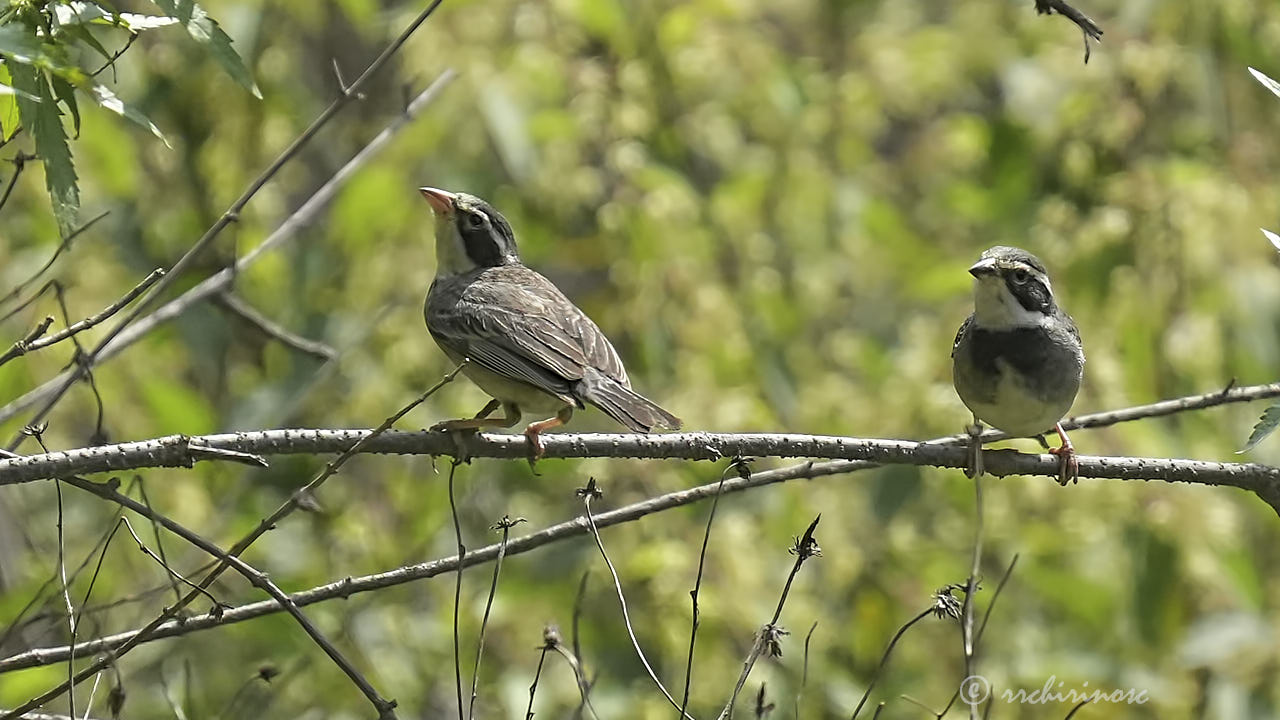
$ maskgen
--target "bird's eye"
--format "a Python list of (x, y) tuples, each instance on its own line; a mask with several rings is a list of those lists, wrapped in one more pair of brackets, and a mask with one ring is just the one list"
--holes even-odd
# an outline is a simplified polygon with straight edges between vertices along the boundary
[(484, 225), (484, 217), (478, 213), (475, 213), (468, 216), (468, 223), (471, 228), (478, 228)]
[(1030, 274), (1026, 270), (1020, 269), (1015, 269), (1012, 275), (1013, 281), (1017, 284), (1021, 285), (1027, 283), (1030, 278)]

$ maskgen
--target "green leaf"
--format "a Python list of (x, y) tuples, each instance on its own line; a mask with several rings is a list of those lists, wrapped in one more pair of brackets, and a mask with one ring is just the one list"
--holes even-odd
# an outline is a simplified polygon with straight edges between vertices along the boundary
[(55, 218), (61, 233), (64, 237), (74, 230), (79, 206), (77, 179), (61, 116), (44, 73), (31, 65), (13, 64), (10, 69), (15, 88), (39, 98), (37, 103), (18, 95), (17, 102), (22, 125), (34, 137), (37, 151), (42, 163)]
[(186, 28), (190, 36), (205, 48), (233, 79), (247, 89), (256, 97), (261, 99), (262, 95), (242, 59), (232, 47), (232, 41), (220, 27), (216, 21), (206, 13), (204, 9), (192, 0), (154, 0), (157, 5), (170, 17), (175, 19)]
[(54, 74), (50, 79), (55, 97), (70, 111), (73, 121), (74, 134), (77, 139), (80, 135), (81, 119), (75, 94), (75, 87), (65, 79)]
[(11, 87), (12, 80), (6, 65), (0, 63), (0, 84), (12, 92), (0, 92), (0, 141), (6, 141), (11, 138), (20, 126), (17, 104), (17, 98), (21, 96), (30, 101), (38, 102), (39, 98)]
[(104, 85), (94, 84), (89, 92), (92, 98), (102, 107), (118, 114), (148, 129), (168, 147), (171, 147), (167, 139), (155, 124), (151, 122), (148, 118), (135, 108), (125, 103)]
[(1244, 453), (1252, 449), (1275, 430), (1280, 424), (1280, 402), (1266, 409), (1253, 429), (1245, 447), (1237, 453)]
[(1248, 67), (1248, 71), (1262, 84), (1280, 98), (1280, 84), (1276, 81), (1252, 67)]

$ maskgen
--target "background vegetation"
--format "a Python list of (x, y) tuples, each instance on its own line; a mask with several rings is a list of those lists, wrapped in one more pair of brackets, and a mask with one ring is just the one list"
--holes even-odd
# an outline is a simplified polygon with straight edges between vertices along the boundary
[[(236, 278), (236, 294), (281, 325), (340, 351), (330, 364), (286, 348), (211, 303), (192, 310), (94, 372), (110, 440), (274, 427), (372, 427), (450, 369), (422, 326), (421, 303), (435, 271), (429, 211), (414, 189), (428, 183), (490, 198), (515, 226), (526, 262), (552, 278), (612, 336), (638, 387), (698, 428), (923, 438), (956, 432), (970, 419), (950, 386), (950, 340), (970, 307), (968, 265), (990, 244), (1016, 244), (1041, 255), (1085, 339), (1088, 366), (1076, 413), (1275, 379), (1280, 363), (1280, 268), (1258, 228), (1280, 226), (1280, 104), (1245, 72), (1246, 65), (1280, 77), (1280, 4), (1233, 0), (1206, 3), (1091, 0), (1083, 7), (1107, 32), (1086, 66), (1075, 26), (1010, 0), (689, 0), (450, 0), (327, 128), (253, 200), (176, 288), (188, 288), (258, 242), (446, 67), (461, 76), (380, 158), (360, 171), (316, 224)], [(1094, 480), (1063, 489), (1041, 477), (988, 482), (983, 570), (989, 584), (1020, 553), (984, 642), (981, 670), (999, 687), (1039, 688), (1050, 675), (1075, 687), (1148, 689), (1149, 705), (1086, 707), (1079, 718), (1268, 718), (1280, 713), (1280, 529), (1273, 511), (1249, 494), (1223, 489)], [(248, 184), (340, 91), (331, 63), (353, 77), (423, 8), (396, 0), (208, 0), (253, 80), (243, 83), (178, 27), (149, 29), (99, 81), (151, 121), (170, 144), (86, 101), (73, 151), (83, 220), (109, 210), (54, 266), (73, 318), (92, 314), (186, 251)], [(793, 561), (786, 548), (819, 511), (822, 554), (800, 573), (784, 614), (784, 656), (758, 664), (748, 691), (766, 681), (776, 717), (789, 717), (802, 675), (804, 635), (814, 621), (801, 717), (848, 717), (894, 631), (927, 605), (932, 590), (967, 576), (974, 515), (972, 484), (958, 472), (898, 467), (765, 488), (721, 500), (707, 558), (691, 710), (710, 717), (724, 701)], [(285, 615), (143, 646), (118, 666), (132, 717), (369, 717), (369, 706)], [(600, 717), (672, 717), (631, 651), (607, 575), (589, 536), (508, 560), (494, 605), (477, 710), (486, 717), (522, 717), (546, 622), (568, 633), (584, 572), (579, 638)], [(322, 491), (319, 512), (294, 515), (246, 556), (288, 591), (454, 553), (445, 481), (426, 458), (358, 457)], [(309, 612), (409, 718), (453, 715), (451, 576), (314, 606)], [(723, 467), (680, 462), (544, 461), (535, 477), (524, 463), (480, 460), (459, 470), (460, 514), (469, 547), (497, 539), (488, 526), (507, 513), (536, 529), (581, 514), (573, 490), (593, 475), (605, 487), (600, 509), (716, 479)], [(707, 503), (603, 531), (644, 646), (669, 687), (682, 684), (690, 603)], [(151, 503), (224, 546), (243, 534), (323, 465), (323, 458), (289, 457), (262, 471), (215, 464), (144, 474)], [(1233, 460), (1262, 407), (1238, 406), (1076, 434), (1081, 453)], [(55, 487), (40, 482), (0, 492), (0, 624), (16, 616), (57, 567)], [(931, 717), (899, 693), (941, 709), (964, 671), (956, 625), (930, 618), (903, 640), (874, 698), (891, 700), (881, 718)], [(137, 627), (172, 601), (164, 575), (130, 543), (116, 540), (92, 596), (102, 607), (86, 617), (82, 638)], [(0, 290), (27, 279), (61, 241), (39, 163), (29, 162), (0, 214)], [(66, 557), (78, 563), (114, 521), (113, 507), (71, 489), (65, 495)], [(96, 434), (97, 401), (82, 383), (49, 416), (49, 447), (82, 447)], [(0, 366), (0, 400), (15, 398), (62, 369), (73, 349), (63, 345)], [(476, 411), (485, 401), (478, 389), (458, 381), (405, 419), (404, 428)], [(539, 717), (570, 717), (578, 701), (570, 672), (549, 660), (538, 694)], [(65, 678), (65, 665), (0, 676), (0, 707), (11, 707)], [(462, 620), (466, 669), (489, 582), (486, 568), (465, 575)], [(31, 625), (3, 651), (66, 643), (65, 622)], [(15, 340), (58, 306), (48, 295), (2, 325)], [(995, 717), (1063, 718), (1068, 706), (997, 706)], [(233, 604), (262, 597), (230, 574), (214, 594)], [(206, 558), (169, 539), (169, 563), (191, 571)], [(613, 430), (598, 412), (576, 416), (573, 430)], [(84, 45), (65, 62), (93, 71), (103, 60)], [(28, 132), (4, 146), (3, 158), (36, 151)], [(1251, 460), (1280, 462), (1274, 437), (1252, 451)], [(129, 36), (105, 27), (95, 36), (112, 52)], [(7, 439), (28, 421), (26, 412), (1, 427)], [(269, 683), (254, 678), (264, 664), (280, 671)]]

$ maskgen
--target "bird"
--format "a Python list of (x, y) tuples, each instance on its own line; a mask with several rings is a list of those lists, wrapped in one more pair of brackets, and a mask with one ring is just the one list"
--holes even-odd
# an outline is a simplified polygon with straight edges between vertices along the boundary
[[(525, 413), (537, 413), (547, 418), (528, 424), (523, 433), (530, 443), (531, 465), (546, 452), (538, 435), (544, 431), (568, 423), (574, 410), (593, 405), (632, 432), (648, 433), (657, 428), (679, 430), (682, 420), (633, 390), (619, 354), (598, 326), (548, 279), (521, 262), (511, 224), (491, 204), (473, 195), (423, 186), (418, 190), (431, 206), (435, 219), (436, 273), (423, 306), (427, 330), (451, 361), (462, 364), (462, 372), (493, 399), (473, 417), (438, 422), (431, 430), (456, 431), (514, 427)], [(501, 406), (504, 417), (488, 417)]]
[(1078, 481), (1078, 464), (1073, 447), (1060, 421), (1070, 409), (1080, 388), (1085, 360), (1081, 338), (1075, 323), (1056, 301), (1045, 266), (1038, 258), (1021, 248), (998, 246), (986, 250), (968, 271), (973, 277), (974, 311), (962, 324), (952, 345), (953, 383), (958, 395), (974, 416), (974, 425), (970, 427), (970, 475), (981, 473), (980, 423), (985, 422), (1013, 437), (1036, 437), (1047, 447), (1042, 435), (1052, 430), (1058, 434), (1061, 446), (1048, 450), (1060, 458), (1059, 484)]

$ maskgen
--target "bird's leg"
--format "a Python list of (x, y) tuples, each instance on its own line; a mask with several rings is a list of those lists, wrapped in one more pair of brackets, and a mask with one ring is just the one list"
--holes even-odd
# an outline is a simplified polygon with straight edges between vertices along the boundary
[(1048, 453), (1059, 456), (1060, 464), (1058, 483), (1065, 487), (1069, 482), (1078, 484), (1079, 468), (1074, 447), (1060, 423), (1056, 423), (1055, 429), (1061, 441), (1060, 448), (1049, 448)]
[(974, 423), (966, 428), (969, 438), (969, 464), (965, 471), (966, 476), (973, 478), (983, 474), (984, 470), (982, 460), (981, 436), (984, 430), (981, 423), (975, 416)]
[(539, 438), (540, 433), (545, 430), (564, 425), (571, 419), (573, 412), (573, 406), (566, 405), (553, 417), (549, 419), (532, 423), (526, 427), (524, 434), (530, 444), (530, 455), (529, 460), (531, 467), (544, 455), (545, 450)]
[(509, 405), (503, 409), (507, 417), (492, 419), (487, 417), (502, 404), (498, 399), (492, 400), (473, 417), (468, 418), (448, 420), (437, 423), (430, 428), (431, 431), (453, 431), (476, 430), (488, 427), (507, 428), (514, 426), (519, 420), (521, 415), (517, 408)]

